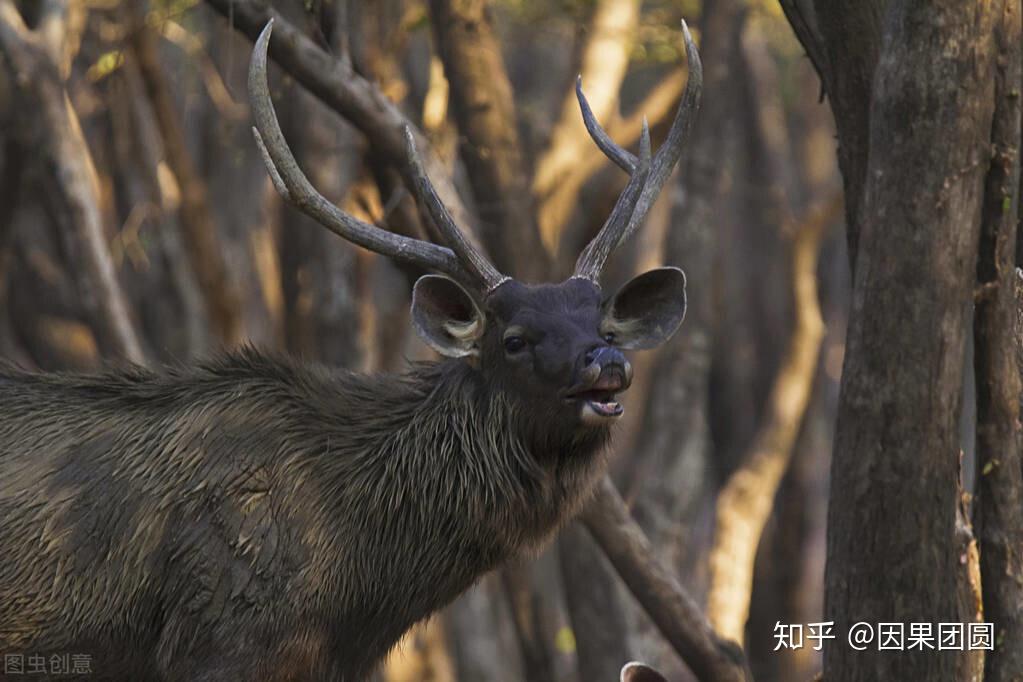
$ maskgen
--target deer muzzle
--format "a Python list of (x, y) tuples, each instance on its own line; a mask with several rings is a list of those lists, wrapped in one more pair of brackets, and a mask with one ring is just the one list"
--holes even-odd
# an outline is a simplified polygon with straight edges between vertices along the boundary
[(581, 407), (581, 418), (584, 424), (594, 425), (605, 424), (621, 417), (625, 411), (616, 395), (630, 387), (633, 373), (631, 364), (618, 349), (611, 347), (601, 347), (587, 354), (585, 367), (579, 372), (579, 381), (567, 393), (566, 399), (579, 403)]

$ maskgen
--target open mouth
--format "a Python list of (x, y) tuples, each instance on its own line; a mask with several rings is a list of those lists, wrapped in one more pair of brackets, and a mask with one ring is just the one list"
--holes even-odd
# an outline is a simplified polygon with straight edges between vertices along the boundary
[(597, 382), (583, 390), (573, 391), (567, 396), (568, 400), (582, 403), (582, 411), (581, 416), (584, 423), (598, 423), (619, 418), (624, 413), (624, 409), (617, 399), (616, 392), (623, 389), (622, 379), (615, 373), (609, 373), (598, 378)]
[[(592, 392), (580, 396), (580, 398), (585, 401), (583, 407), (583, 416), (585, 422), (587, 416), (592, 416), (602, 419), (615, 419), (623, 415), (624, 409), (620, 403), (616, 400), (616, 396), (612, 393)], [(589, 415), (588, 412), (594, 413)]]

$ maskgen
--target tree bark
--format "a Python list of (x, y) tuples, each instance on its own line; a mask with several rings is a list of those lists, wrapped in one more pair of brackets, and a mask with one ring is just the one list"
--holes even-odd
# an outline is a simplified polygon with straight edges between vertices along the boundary
[[(1000, 3), (924, 2), (917, 0), (893, 0), (886, 14), (883, 46), (875, 75), (870, 113), (868, 164), (859, 216), (858, 256), (837, 421), (829, 514), (825, 618), (834, 621), (838, 638), (844, 638), (853, 622), (969, 622), (956, 535), (959, 462), (959, 418), (966, 323), (974, 281), (984, 172), (987, 168), (993, 100), (993, 28), (1001, 14)], [(876, 644), (859, 652), (840, 639), (825, 649), (824, 677), (830, 682), (965, 679), (966, 652), (879, 651)]]
[(1019, 0), (1008, 0), (997, 29), (998, 52), (991, 160), (986, 180), (977, 271), (977, 297), (974, 318), (974, 363), (977, 391), (977, 494), (975, 526), (979, 544), (984, 620), (994, 624), (996, 647), (986, 655), (984, 682), (1010, 682), (1023, 674), (1023, 470), (1020, 415), (1021, 378), (1015, 330), (1017, 311), (1014, 258), (1017, 227), (1019, 179), (1021, 59), (1021, 9)]

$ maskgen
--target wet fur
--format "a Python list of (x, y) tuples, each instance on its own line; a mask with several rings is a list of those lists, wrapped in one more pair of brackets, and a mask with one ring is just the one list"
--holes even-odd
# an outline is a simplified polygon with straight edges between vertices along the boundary
[(463, 360), (418, 365), (402, 376), (367, 376), (298, 363), (244, 350), (197, 367), (152, 371), (135, 369), (92, 376), (27, 373), (0, 367), (0, 651), (91, 653), (94, 679), (169, 680), (360, 680), (371, 671), (408, 627), (445, 605), (485, 573), (519, 552), (541, 546), (580, 502), (600, 474), (607, 429), (586, 430), (494, 383), (484, 384), (480, 371)]

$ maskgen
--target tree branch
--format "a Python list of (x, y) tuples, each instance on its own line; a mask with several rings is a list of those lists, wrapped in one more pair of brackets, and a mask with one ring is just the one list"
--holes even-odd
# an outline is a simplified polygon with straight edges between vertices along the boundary
[(273, 18), (275, 23), (270, 43), (270, 55), (277, 64), (326, 105), (348, 120), (367, 137), (374, 151), (382, 154), (401, 172), (406, 185), (411, 190), (415, 184), (406, 160), (403, 126), (411, 127), (426, 171), (433, 181), (438, 194), (457, 223), (467, 228), (476, 223), (458, 195), (448, 169), (430, 150), (428, 141), (394, 104), (383, 95), (375, 85), (353, 71), (350, 64), (331, 56), (273, 9), (253, 0), (207, 0), (207, 4), (233, 22), (233, 26), (252, 40), (256, 39), (268, 21)]
[(738, 682), (752, 679), (741, 650), (736, 644), (719, 638), (693, 599), (680, 586), (672, 573), (654, 558), (649, 542), (630, 515), (624, 502), (610, 479), (606, 478), (598, 487), (594, 498), (581, 514), (581, 518), (633, 594), (680, 656), (702, 682)]
[(797, 38), (803, 46), (821, 81), (822, 85), (830, 81), (830, 66), (827, 61), (825, 50), (824, 38), (818, 26), (816, 13), (814, 9), (812, 0), (779, 0), (782, 9)]
[(791, 283), (794, 301), (795, 321), (785, 356), (768, 398), (765, 418), (742, 465), (731, 475), (717, 498), (716, 529), (714, 543), (709, 556), (710, 578), (708, 613), (715, 630), (722, 636), (742, 643), (752, 594), (755, 557), (763, 529), (770, 515), (776, 493), (791, 459), (792, 451), (811, 393), (824, 327), (817, 298), (816, 269), (821, 240), (827, 226), (834, 222), (842, 206), (841, 196), (837, 196), (809, 215), (794, 237), (792, 247)]

